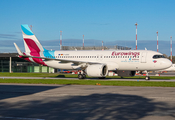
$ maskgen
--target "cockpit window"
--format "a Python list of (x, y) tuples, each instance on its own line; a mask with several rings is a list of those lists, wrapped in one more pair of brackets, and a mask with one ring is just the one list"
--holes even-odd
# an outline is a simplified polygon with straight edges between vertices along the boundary
[(153, 58), (155, 59), (162, 58), (166, 58), (162, 55), (154, 55)]

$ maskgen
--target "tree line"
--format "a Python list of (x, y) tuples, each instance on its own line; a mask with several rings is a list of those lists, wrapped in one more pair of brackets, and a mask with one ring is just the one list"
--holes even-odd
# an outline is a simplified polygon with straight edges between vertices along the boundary
[[(175, 64), (175, 56), (172, 56), (172, 63)], [(171, 60), (171, 56), (167, 56), (166, 54), (163, 54), (164, 56), (170, 60)]]

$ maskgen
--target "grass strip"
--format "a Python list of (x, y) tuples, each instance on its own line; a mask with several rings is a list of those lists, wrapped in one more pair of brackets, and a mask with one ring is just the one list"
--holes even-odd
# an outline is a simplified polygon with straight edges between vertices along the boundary
[[(0, 76), (3, 77), (3, 76), (6, 77), (4, 76), (8, 77), (6, 76), (11, 77), (32, 77), (30, 76), (35, 77), (50, 77), (65, 78), (76, 78), (79, 76), (76, 74), (66, 74), (50, 73), (10, 73), (6, 72), (4, 73), (0, 73)], [(164, 79), (168, 80), (175, 79), (175, 76), (150, 76), (150, 79), (161, 79), (166, 80)], [(122, 79), (145, 79), (145, 76), (135, 76), (133, 77), (125, 77)], [(106, 76), (106, 78), (117, 79), (121, 79), (121, 77), (119, 76)], [(87, 78), (91, 78), (89, 77), (87, 76)]]
[(163, 82), (147, 81), (109, 81), (93, 80), (73, 80), (57, 79), (0, 79), (0, 83), (17, 83), (34, 84), (53, 84), (70, 85), (97, 85), (98, 82), (98, 85), (102, 85), (117, 86), (137, 86), (154, 87), (175, 87), (175, 82)]

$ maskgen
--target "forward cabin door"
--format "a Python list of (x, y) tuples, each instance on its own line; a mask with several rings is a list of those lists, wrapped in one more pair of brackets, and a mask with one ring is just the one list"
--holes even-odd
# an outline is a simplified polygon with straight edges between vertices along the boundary
[(142, 52), (141, 57), (141, 63), (146, 63), (146, 60), (147, 52)]

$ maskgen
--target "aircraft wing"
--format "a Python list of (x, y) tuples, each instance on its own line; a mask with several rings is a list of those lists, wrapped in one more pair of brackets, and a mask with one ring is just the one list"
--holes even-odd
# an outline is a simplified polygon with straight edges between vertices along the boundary
[(19, 55), (24, 55), (19, 48), (15, 42), (14, 44), (16, 49)]
[[(31, 56), (27, 56), (33, 58), (39, 58), (44, 60), (42, 61), (50, 61), (51, 60), (60, 61), (60, 63), (70, 63), (71, 62), (77, 65), (84, 63), (91, 64), (100, 64), (98, 62), (94, 62), (84, 61), (72, 60), (60, 59), (56, 58), (58, 59), (52, 58), (41, 57)], [(25, 57), (25, 56), (24, 55), (24, 57)]]
[(22, 52), (19, 48), (15, 42), (14, 44), (16, 49), (19, 55), (25, 57), (31, 57), (28, 55), (26, 55), (23, 53)]
[(42, 57), (32, 56), (26, 55), (23, 53), (21, 51), (15, 42), (14, 44), (19, 55), (23, 57), (36, 58), (43, 59), (45, 61), (55, 60), (56, 61), (60, 61), (60, 63), (70, 63), (71, 62), (77, 65), (84, 63), (91, 64), (100, 64), (96, 62), (83, 61), (73, 60), (60, 59), (50, 58)]

